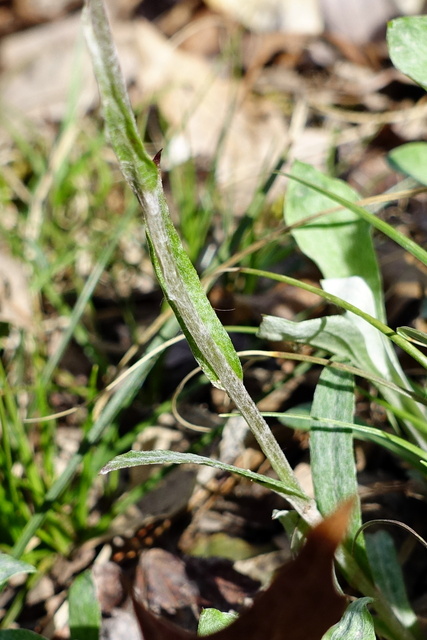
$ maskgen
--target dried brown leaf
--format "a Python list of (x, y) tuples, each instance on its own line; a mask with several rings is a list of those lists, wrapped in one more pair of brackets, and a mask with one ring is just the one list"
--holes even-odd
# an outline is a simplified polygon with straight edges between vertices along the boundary
[[(308, 536), (306, 544), (296, 559), (284, 565), (270, 587), (256, 598), (253, 606), (242, 614), (232, 625), (212, 635), (213, 640), (258, 640), (263, 637), (272, 640), (320, 640), (326, 631), (340, 619), (345, 607), (345, 598), (337, 593), (332, 579), (332, 569), (334, 554), (345, 534), (353, 503), (352, 499), (345, 503), (333, 514), (316, 527)], [(194, 640), (197, 636), (157, 618), (134, 599), (134, 608), (145, 640)]]

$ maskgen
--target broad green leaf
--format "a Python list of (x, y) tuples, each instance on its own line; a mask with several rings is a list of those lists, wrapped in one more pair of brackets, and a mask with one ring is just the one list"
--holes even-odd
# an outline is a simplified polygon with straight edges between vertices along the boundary
[(46, 640), (43, 636), (29, 630), (21, 629), (14, 629), (12, 630), (0, 630), (0, 640)]
[(0, 553), (0, 589), (4, 584), (8, 580), (13, 576), (20, 573), (33, 573), (37, 570), (33, 566), (29, 564), (16, 559), (4, 553)]
[(390, 57), (392, 62), (395, 67), (411, 78), (425, 89), (427, 89), (427, 16), (410, 16), (395, 19), (389, 23), (387, 33), (387, 39)]
[(388, 160), (392, 168), (415, 179), (422, 184), (427, 184), (427, 142), (411, 142), (400, 146), (392, 150), (388, 155)]
[[(334, 511), (341, 502), (350, 496), (357, 495), (358, 490), (353, 445), (353, 437), (352, 430), (339, 428), (326, 421), (319, 422), (319, 416), (353, 422), (355, 405), (353, 376), (341, 371), (324, 368), (317, 384), (314, 396), (311, 413), (312, 417), (316, 419), (311, 425), (310, 436), (310, 453), (311, 467), (316, 500), (320, 511), (324, 516)], [(362, 524), (359, 501), (352, 511), (349, 528), (349, 536), (354, 537)]]
[(320, 186), (314, 182), (307, 180), (296, 174), (283, 174), (290, 178), (311, 189), (325, 196), (329, 199), (354, 213), (390, 238), (427, 266), (427, 251), (410, 238), (406, 236), (383, 220), (350, 200)]
[(367, 606), (372, 602), (372, 598), (367, 597), (363, 597), (351, 603), (345, 612), (340, 622), (333, 627), (323, 636), (322, 640), (376, 640), (376, 638), (372, 616), (369, 612)]
[[(374, 363), (374, 369), (380, 372), (385, 377), (394, 380), (395, 374), (398, 370), (404, 376), (398, 360), (391, 344), (377, 328), (368, 323), (360, 316), (347, 310), (344, 315), (359, 331), (363, 337), (363, 343), (369, 356), (369, 360)], [(321, 281), (322, 286), (327, 292), (344, 299), (351, 304), (371, 316), (376, 317), (376, 305), (373, 293), (367, 282), (360, 277), (355, 276), (347, 278), (330, 278)], [(362, 365), (365, 356), (355, 346), (358, 352), (357, 358)]]
[[(401, 368), (392, 346), (378, 329), (370, 324), (362, 317), (350, 311), (346, 311), (342, 316), (331, 316), (304, 321), (299, 323), (271, 316), (264, 317), (258, 333), (261, 338), (277, 341), (282, 340), (299, 342), (323, 349), (340, 358), (348, 359), (351, 364), (386, 379), (403, 388), (413, 389)], [(364, 281), (358, 277), (325, 280), (321, 283), (329, 293), (348, 302), (370, 316), (373, 310), (374, 303), (371, 291)], [(426, 422), (426, 409), (411, 398), (403, 396), (391, 388), (378, 385), (385, 399), (398, 410), (408, 416), (414, 416), (414, 423), (408, 417), (405, 422), (408, 432), (416, 443), (422, 447), (426, 447), (425, 434), (419, 434), (419, 424)]]
[(115, 470), (132, 467), (151, 464), (195, 464), (204, 465), (227, 471), (254, 481), (263, 486), (283, 495), (299, 495), (293, 486), (288, 487), (282, 482), (251, 471), (220, 462), (221, 461), (201, 456), (195, 454), (161, 450), (143, 451), (133, 451), (117, 456), (108, 463), (100, 472), (105, 474)]
[(87, 0), (83, 15), (84, 29), (91, 55), (100, 92), (107, 132), (124, 176), (141, 204), (152, 262), (163, 291), (174, 312), (189, 343), (194, 356), (204, 372), (213, 384), (222, 388), (225, 384), (223, 372), (224, 362), (241, 380), (243, 376), (241, 365), (230, 338), (211, 306), (202, 287), (198, 276), (171, 221), (162, 186), (160, 170), (156, 162), (150, 159), (140, 138), (119, 65), (103, 5), (101, 0)]
[(228, 626), (238, 618), (238, 614), (234, 612), (222, 612), (213, 608), (206, 608), (201, 611), (198, 626), (198, 636), (204, 636), (209, 635), (221, 630)]
[(101, 613), (91, 573), (90, 571), (85, 571), (74, 580), (69, 592), (69, 623), (71, 640), (98, 640), (99, 638), (101, 623)]
[[(306, 224), (302, 227), (291, 232), (303, 253), (316, 263), (325, 278), (346, 278), (352, 276), (359, 276), (365, 280), (374, 295), (376, 312), (375, 317), (384, 321), (385, 314), (382, 296), (382, 284), (371, 235), (371, 228), (369, 224), (349, 208), (329, 213)], [(326, 193), (327, 191), (353, 202), (360, 199), (357, 193), (343, 181), (327, 177), (309, 165), (295, 160), (290, 173), (293, 178), (301, 178), (323, 189), (322, 194), (294, 179), (290, 181), (286, 195), (284, 207), (285, 223), (291, 225), (305, 218), (334, 207), (335, 203)]]
[[(400, 366), (392, 348), (389, 343), (380, 332), (363, 318), (347, 310), (342, 316), (330, 316), (297, 323), (285, 319), (265, 316), (259, 330), (260, 337), (267, 338), (271, 340), (294, 340), (298, 342), (304, 342), (325, 350), (341, 358), (350, 360), (352, 364), (375, 373), (387, 379), (393, 379)], [(365, 281), (358, 276), (344, 278), (333, 278), (320, 281), (326, 292), (349, 303), (354, 307), (373, 317), (375, 313), (375, 302), (371, 291)], [(403, 386), (408, 386), (406, 381)]]
[(392, 537), (385, 531), (378, 531), (373, 534), (366, 534), (365, 538), (367, 551), (372, 573), (376, 583), (383, 594), (387, 599), (396, 616), (407, 629), (412, 631), (414, 635), (419, 636), (419, 634), (416, 616), (412, 609), (407, 596), (404, 580)]
[(263, 319), (258, 332), (260, 338), (272, 341), (289, 341), (310, 345), (317, 348), (322, 349), (343, 359), (347, 359), (354, 364), (364, 367), (370, 359), (364, 343), (363, 336), (350, 320), (344, 316), (330, 316), (308, 320), (301, 322), (296, 322), (280, 317), (265, 315)]

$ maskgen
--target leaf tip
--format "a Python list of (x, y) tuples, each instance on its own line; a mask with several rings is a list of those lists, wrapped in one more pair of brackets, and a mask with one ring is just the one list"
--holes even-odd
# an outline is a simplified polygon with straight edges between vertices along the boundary
[(159, 168), (160, 168), (161, 157), (163, 149), (160, 149), (155, 155), (153, 158), (153, 161), (155, 165)]

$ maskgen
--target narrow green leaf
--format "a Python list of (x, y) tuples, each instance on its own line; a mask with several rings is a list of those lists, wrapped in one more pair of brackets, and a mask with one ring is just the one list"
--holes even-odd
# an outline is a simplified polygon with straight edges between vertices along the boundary
[(199, 636), (206, 636), (218, 632), (231, 624), (238, 618), (238, 614), (233, 612), (222, 612), (213, 608), (207, 608), (202, 610), (199, 620), (197, 632)]
[(387, 33), (387, 39), (390, 57), (392, 62), (395, 67), (411, 78), (425, 89), (427, 89), (427, 16), (409, 16), (395, 19), (389, 23)]
[[(358, 491), (353, 445), (353, 435), (351, 429), (339, 428), (326, 421), (319, 422), (318, 416), (346, 421), (352, 423), (354, 418), (354, 382), (352, 376), (344, 372), (328, 368), (324, 368), (317, 384), (313, 401), (311, 414), (316, 420), (312, 423), (310, 433), (310, 453), (311, 467), (316, 499), (320, 512), (325, 516), (333, 512), (341, 502), (350, 496), (357, 495)], [(349, 527), (349, 536), (354, 537), (362, 524), (359, 501), (352, 512)]]
[[(375, 303), (375, 316), (381, 320), (385, 321), (381, 279), (373, 243), (370, 225), (352, 210), (348, 208), (338, 211), (334, 211), (293, 230), (292, 233), (303, 253), (316, 263), (325, 278), (346, 278), (352, 276), (359, 276), (365, 280), (374, 295)], [(359, 195), (343, 181), (326, 176), (307, 164), (295, 160), (291, 168), (293, 178), (302, 178), (305, 182), (291, 180), (286, 194), (284, 206), (284, 214), (285, 222), (290, 225), (334, 206), (334, 202), (326, 193), (332, 193), (353, 202), (360, 199)], [(307, 186), (306, 181), (321, 188), (321, 192)]]
[(323, 636), (322, 640), (375, 640), (376, 638), (372, 616), (369, 612), (367, 606), (372, 602), (372, 598), (367, 597), (363, 597), (351, 603), (348, 607), (339, 623), (333, 627)]
[(8, 580), (13, 576), (20, 573), (33, 573), (37, 570), (33, 566), (29, 564), (16, 559), (4, 553), (0, 553), (0, 589), (4, 584)]
[(366, 534), (365, 538), (368, 556), (372, 572), (376, 583), (383, 594), (387, 599), (396, 616), (405, 627), (413, 632), (416, 637), (420, 637), (416, 616), (411, 607), (406, 593), (406, 589), (402, 572), (398, 559), (392, 537), (385, 531), (378, 531), (373, 534)]
[(132, 189), (137, 195), (141, 188), (151, 191), (157, 190), (157, 167), (146, 151), (140, 137), (116, 54), (102, 0), (88, 0), (83, 10), (82, 17), (86, 39), (90, 52), (100, 93), (107, 132), (112, 145), (120, 163), (121, 169)]
[(253, 481), (263, 486), (283, 495), (294, 495), (303, 496), (295, 490), (294, 486), (287, 486), (282, 482), (254, 472), (227, 464), (221, 462), (221, 461), (194, 454), (163, 450), (141, 451), (134, 451), (132, 450), (124, 454), (117, 456), (105, 465), (101, 471), (102, 475), (115, 470), (143, 465), (156, 464), (193, 464), (204, 465), (230, 472)]
[(46, 640), (43, 636), (29, 630), (21, 629), (14, 629), (12, 630), (0, 630), (0, 640)]
[(101, 0), (87, 0), (83, 14), (85, 34), (90, 50), (99, 87), (107, 132), (123, 173), (141, 205), (143, 213), (152, 262), (163, 291), (177, 318), (199, 365), (212, 383), (222, 388), (225, 382), (220, 380), (224, 361), (241, 380), (243, 375), (240, 361), (228, 335), (206, 297), (197, 274), (171, 221), (162, 186), (160, 170), (156, 163), (150, 159), (140, 138), (122, 76), (108, 23)]
[(396, 330), (399, 335), (412, 342), (421, 346), (426, 347), (427, 345), (427, 335), (425, 332), (415, 329), (411, 327), (398, 327)]
[(161, 286), (178, 320), (196, 359), (209, 380), (216, 386), (225, 389), (248, 423), (261, 448), (279, 477), (301, 497), (292, 498), (293, 505), (313, 524), (319, 516), (314, 502), (303, 493), (288, 461), (243, 384), (242, 368), (229, 336), (213, 310), (204, 292), (196, 272), (183, 248), (179, 237), (171, 222), (162, 186), (159, 155), (152, 162), (148, 157), (139, 138), (117, 59), (102, 0), (86, 0), (84, 12), (84, 28), (94, 65), (104, 109), (107, 131), (123, 172), (141, 205), (152, 262)]
[(393, 169), (409, 176), (413, 178), (422, 184), (427, 184), (427, 142), (412, 142), (400, 146), (391, 151), (388, 155), (388, 160)]
[(74, 580), (69, 592), (69, 623), (71, 640), (99, 640), (101, 621), (101, 613), (92, 576), (90, 571), (85, 571)]

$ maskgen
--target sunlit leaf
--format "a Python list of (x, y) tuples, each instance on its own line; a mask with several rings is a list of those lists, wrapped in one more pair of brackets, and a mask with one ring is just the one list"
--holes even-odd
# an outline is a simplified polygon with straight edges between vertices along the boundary
[(0, 587), (8, 580), (13, 576), (20, 573), (32, 573), (36, 571), (36, 570), (33, 566), (29, 564), (16, 559), (4, 553), (0, 553)]
[[(310, 438), (310, 458), (313, 481), (317, 503), (322, 514), (325, 515), (335, 510), (338, 504), (351, 495), (357, 495), (358, 486), (356, 472), (353, 444), (353, 435), (352, 430), (337, 427), (326, 421), (314, 420), (311, 425)], [(352, 422), (354, 418), (355, 402), (353, 377), (345, 372), (324, 368), (321, 375), (315, 391), (311, 412), (313, 418), (324, 417)], [(349, 531), (350, 535), (354, 537), (361, 524), (360, 505), (358, 501), (353, 510)]]
[(222, 612), (213, 608), (206, 608), (208, 609), (203, 609), (200, 615), (198, 627), (198, 635), (203, 636), (212, 634), (228, 626), (238, 618), (237, 614), (233, 612)]
[(400, 146), (392, 150), (388, 155), (388, 160), (391, 166), (396, 170), (413, 178), (422, 184), (427, 184), (427, 142), (411, 142)]
[(153, 450), (149, 451), (130, 451), (124, 454), (117, 456), (105, 465), (101, 472), (105, 474), (115, 470), (143, 465), (156, 464), (196, 464), (209, 466), (241, 476), (251, 480), (263, 486), (281, 494), (288, 495), (299, 495), (292, 486), (287, 486), (282, 482), (254, 472), (221, 462), (221, 461), (195, 454), (164, 450)]
[[(366, 282), (373, 293), (375, 302), (375, 311), (372, 315), (384, 321), (385, 315), (382, 297), (382, 285), (376, 256), (373, 244), (371, 226), (356, 213), (348, 208), (344, 208), (308, 222), (300, 228), (293, 229), (292, 233), (303, 253), (316, 263), (325, 278), (347, 278), (351, 276), (358, 276)], [(290, 181), (284, 204), (284, 216), (286, 224), (292, 224), (322, 211), (333, 208), (335, 203), (325, 192), (329, 192), (354, 203), (360, 196), (347, 184), (340, 180), (326, 176), (308, 164), (296, 161), (292, 165), (291, 174), (294, 179)], [(298, 180), (298, 178), (316, 185), (324, 191), (314, 190)]]
[(376, 640), (376, 636), (372, 617), (367, 607), (372, 602), (372, 598), (364, 597), (352, 602), (347, 609), (341, 621), (325, 634), (322, 640)]
[(413, 79), (425, 89), (427, 89), (427, 16), (409, 16), (397, 18), (389, 23), (387, 33), (387, 39), (390, 57), (395, 67)]

